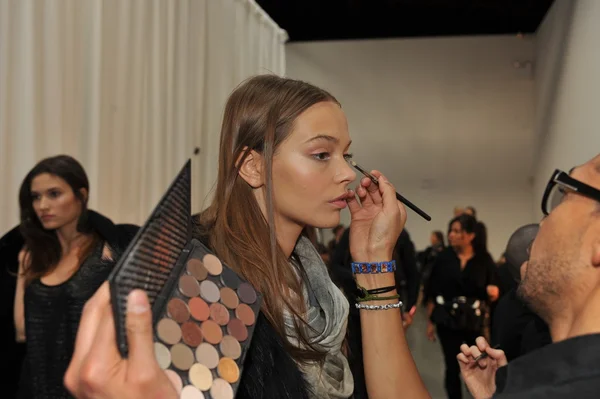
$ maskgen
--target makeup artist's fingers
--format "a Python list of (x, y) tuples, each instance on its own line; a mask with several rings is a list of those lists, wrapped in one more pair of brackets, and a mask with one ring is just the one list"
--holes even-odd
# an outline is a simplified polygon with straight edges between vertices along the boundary
[(495, 349), (491, 347), (487, 347), (486, 352), (489, 356), (489, 358), (494, 359), (497, 363), (498, 367), (502, 367), (508, 364), (508, 361), (505, 354), (503, 350), (499, 349)]
[(475, 343), (478, 348), (482, 353), (485, 352), (487, 347), (489, 347), (489, 345), (487, 341), (484, 337), (480, 336), (478, 338), (477, 336)]
[(477, 348), (478, 347), (474, 345), (470, 347), (470, 352), (472, 357), (475, 358), (479, 357), (481, 355), (481, 351)]
[(153, 334), (152, 323), (152, 314), (148, 298), (145, 292), (141, 290), (134, 290), (129, 294), (127, 304), (127, 314), (126, 319), (128, 344), (129, 350), (129, 365), (135, 369), (154, 368), (158, 367), (154, 354)]
[(108, 282), (105, 282), (87, 302), (84, 307), (76, 337), (74, 352), (67, 370), (64, 377), (64, 384), (72, 393), (77, 389), (79, 378), (79, 373), (83, 363), (89, 353), (97, 333), (98, 327), (102, 321), (103, 313), (106, 306), (110, 306), (110, 294)]
[(347, 205), (348, 203), (348, 208), (351, 214), (353, 216), (356, 212), (360, 211), (361, 207), (357, 198), (356, 199), (356, 194), (354, 190), (349, 190), (347, 200), (346, 198)]
[(471, 356), (470, 347), (468, 345), (464, 344), (463, 343), (460, 347), (461, 354), (462, 352), (466, 357), (470, 357)]
[(457, 360), (462, 363), (466, 365), (469, 365), (471, 362), (467, 356), (466, 357), (464, 353), (459, 353), (457, 356)]

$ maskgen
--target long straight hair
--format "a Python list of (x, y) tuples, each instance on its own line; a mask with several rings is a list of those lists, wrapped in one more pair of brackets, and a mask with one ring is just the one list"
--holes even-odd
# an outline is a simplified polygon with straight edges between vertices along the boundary
[[(290, 134), (299, 115), (313, 105), (328, 101), (340, 104), (330, 93), (305, 82), (269, 75), (252, 77), (239, 86), (232, 94), (226, 104), (221, 132), (218, 179), (214, 198), (211, 205), (201, 214), (198, 227), (200, 235), (208, 236), (211, 246), (218, 256), (244, 276), (263, 296), (262, 311), (282, 339), (286, 349), (296, 361), (323, 360), (324, 354), (316, 350), (306, 335), (302, 315), (304, 308), (302, 285), (288, 259), (277, 242), (275, 229), (272, 172), (273, 157), (278, 147)], [(252, 149), (263, 156), (266, 168), (265, 196), (266, 200), (266, 215), (263, 214), (250, 186), (238, 175), (239, 167)], [(284, 309), (289, 310), (294, 316), (300, 347), (288, 342), (284, 320)]]
[[(84, 188), (89, 194), (89, 184), (87, 176), (83, 168), (78, 161), (68, 155), (59, 155), (41, 160), (26, 176), (21, 185), (19, 193), (20, 215), (21, 220), (20, 230), (25, 242), (26, 258), (24, 274), (26, 283), (43, 276), (50, 272), (56, 267), (62, 256), (62, 249), (57, 234), (55, 230), (48, 230), (43, 227), (33, 208), (33, 200), (31, 192), (31, 185), (34, 178), (45, 173), (61, 178), (70, 186), (75, 196), (82, 203), (82, 211), (78, 219), (77, 230), (82, 233), (89, 234), (93, 230), (89, 222), (87, 208), (87, 200), (81, 192)], [(85, 259), (96, 240), (96, 236), (88, 245), (84, 246), (81, 259)]]

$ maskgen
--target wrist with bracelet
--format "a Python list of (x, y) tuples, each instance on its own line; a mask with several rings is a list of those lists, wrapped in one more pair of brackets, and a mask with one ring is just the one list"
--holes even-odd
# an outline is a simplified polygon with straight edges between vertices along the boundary
[[(398, 308), (402, 308), (402, 301), (380, 305), (370, 304), (364, 302), (379, 301), (383, 301), (396, 300), (400, 298), (399, 294), (387, 295), (382, 295), (396, 290), (396, 286), (393, 285), (369, 289), (362, 286), (357, 282), (356, 308), (368, 310), (384, 310)], [(392, 260), (381, 262), (352, 262), (351, 267), (353, 274), (357, 275), (372, 275), (390, 273), (396, 271), (396, 262)]]

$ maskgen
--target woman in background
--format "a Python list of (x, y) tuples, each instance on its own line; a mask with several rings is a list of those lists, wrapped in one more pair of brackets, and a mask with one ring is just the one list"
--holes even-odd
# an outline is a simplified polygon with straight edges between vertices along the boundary
[(436, 330), (443, 350), (446, 368), (445, 377), (445, 386), (449, 399), (462, 399), (462, 391), (459, 366), (455, 356), (463, 342), (473, 346), (475, 339), (483, 333), (486, 311), (490, 303), (498, 299), (498, 289), (495, 263), (487, 251), (485, 243), (486, 237), (477, 235), (480, 231), (476, 219), (472, 216), (464, 214), (453, 219), (449, 225), (449, 248), (439, 254), (433, 266), (427, 294), (428, 302), (427, 306), (430, 319), (427, 326), (427, 336), (431, 341), (435, 341)]
[(107, 278), (119, 256), (124, 250), (137, 231), (135, 226), (116, 226), (109, 219), (87, 209), (89, 194), (89, 184), (85, 171), (73, 157), (62, 155), (41, 160), (26, 176), (21, 186), (19, 196), (21, 218), (20, 231), (24, 243), (19, 254), (19, 270), (15, 295), (14, 316), (17, 341), (26, 342), (26, 355), (20, 393), (21, 398), (53, 399), (70, 397), (63, 384), (64, 374), (71, 359), (83, 306)]

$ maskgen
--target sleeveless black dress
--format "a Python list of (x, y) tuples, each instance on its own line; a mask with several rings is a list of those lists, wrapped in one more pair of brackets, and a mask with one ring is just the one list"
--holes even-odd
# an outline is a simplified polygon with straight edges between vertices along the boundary
[(38, 279), (31, 282), (26, 288), (24, 298), (25, 311), (26, 353), (23, 377), (21, 381), (20, 398), (53, 399), (68, 398), (72, 397), (63, 385), (63, 377), (69, 365), (74, 349), (75, 341), (83, 308), (86, 302), (109, 276), (115, 262), (101, 259), (104, 242), (100, 242), (75, 273), (66, 281), (58, 285), (50, 286), (44, 284)]

